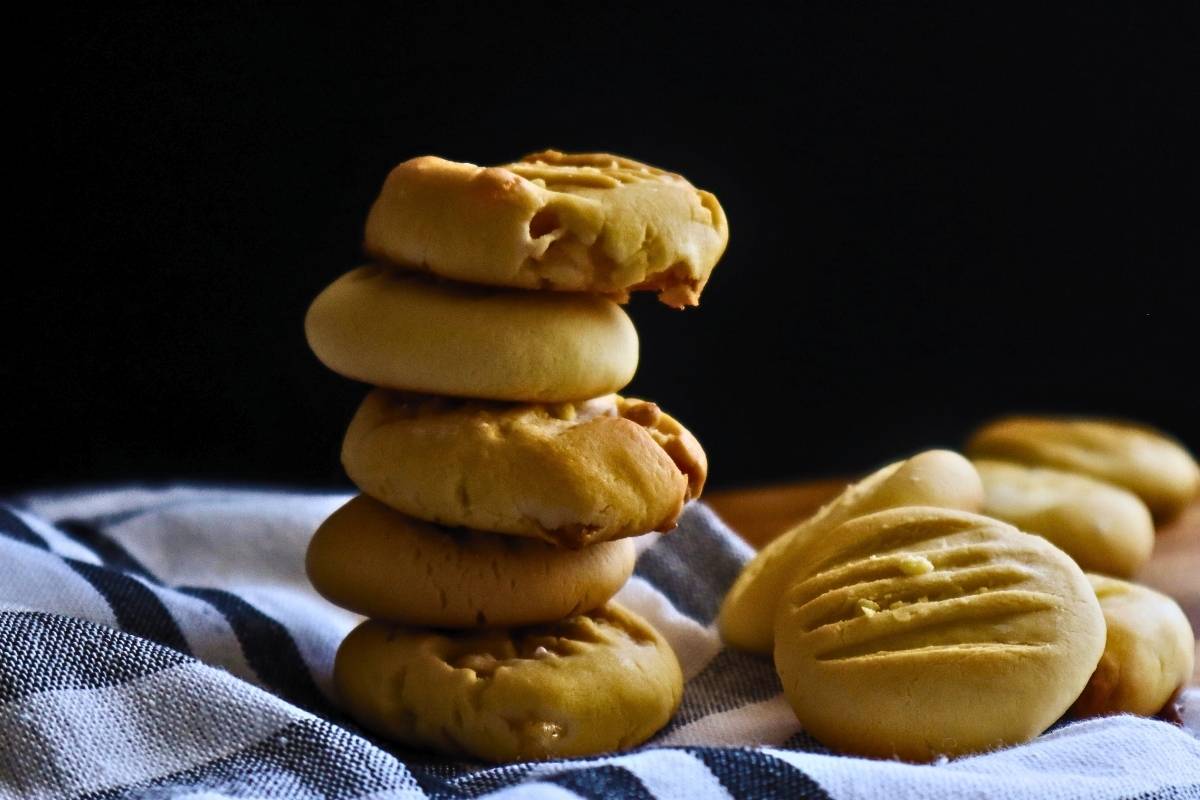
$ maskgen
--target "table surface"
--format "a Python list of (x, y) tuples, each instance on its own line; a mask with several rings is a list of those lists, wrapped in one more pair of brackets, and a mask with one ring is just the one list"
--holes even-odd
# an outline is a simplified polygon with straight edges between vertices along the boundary
[[(740, 490), (730, 490), (706, 494), (704, 498), (733, 529), (755, 548), (760, 547), (812, 513), (844, 488), (846, 480), (825, 480)], [(1136, 580), (1171, 596), (1176, 600), (1190, 619), (1194, 631), (1200, 630), (1200, 564), (1200, 498), (1180, 516), (1159, 531), (1151, 559), (1136, 576)], [(1198, 645), (1193, 683), (1200, 684), (1200, 645)]]

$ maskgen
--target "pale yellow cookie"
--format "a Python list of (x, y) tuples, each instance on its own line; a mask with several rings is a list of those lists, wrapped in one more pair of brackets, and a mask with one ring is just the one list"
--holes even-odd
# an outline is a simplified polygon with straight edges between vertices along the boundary
[(630, 578), (636, 553), (631, 539), (603, 543), (575, 551), (532, 540), (439, 527), (411, 518), (365, 496), (357, 496), (324, 521), (309, 544), (306, 561), (308, 575), (315, 589), (331, 602), (368, 617), (411, 625), (448, 628), (525, 625), (562, 619), (603, 605)]
[(1195, 650), (1195, 638), (1187, 617), (1172, 599), (1147, 587), (1091, 573), (1089, 579), (1097, 595), (1107, 626), (1107, 639), (1104, 652), (1094, 673), (1071, 711), (1079, 717), (1123, 713), (1151, 716), (1162, 711), (1176, 691), (1188, 684), (1192, 674)]
[(307, 312), (305, 328), (310, 348), (325, 365), (341, 375), (378, 386), (435, 394), (531, 402), (556, 402), (581, 400), (619, 390), (633, 377), (638, 361), (638, 337), (630, 319), (618, 305), (600, 296), (486, 288), (439, 281), (419, 274), (366, 265), (343, 275), (316, 298)]
[(647, 740), (670, 719), (682, 697), (682, 676), (676, 657), (666, 641), (643, 619), (612, 602), (598, 610), (555, 623), (528, 628), (447, 633), (396, 627), (368, 620), (353, 631), (338, 650), (334, 670), (334, 684), (344, 708), (363, 726), (406, 745), (496, 762), (587, 756), (627, 749)]
[(981, 513), (1010, 523), (1023, 531), (1043, 536), (1070, 555), (1084, 569), (1119, 576), (1130, 576), (1150, 558), (1155, 532), (1150, 512), (1136, 495), (1117, 486), (1082, 475), (1049, 468), (1032, 467), (1006, 462), (979, 460), (974, 462), (983, 482), (985, 498)]
[(485, 168), (429, 156), (408, 160), (392, 170), (369, 214), (365, 235), (365, 250), (376, 259), (466, 282), (524, 288), (622, 294), (634, 290), (656, 290), (662, 302), (675, 307), (694, 305), (726, 245), (729, 231), (724, 213), (713, 194), (697, 189), (682, 177), (632, 160), (607, 154), (567, 154), (549, 150), (500, 167)]
[(979, 752), (1032, 739), (1057, 720), (1080, 694), (1104, 649), (1105, 622), (1094, 592), (1076, 563), (1048, 542), (987, 517), (945, 509), (910, 507), (883, 511), (849, 521), (818, 542), (787, 593), (777, 615), (775, 661), (786, 695), (804, 729), (822, 742), (847, 753), (917, 761)]
[(840, 524), (854, 517), (895, 506), (926, 505), (977, 511), (982, 502), (983, 492), (978, 475), (966, 459), (951, 451), (931, 450), (883, 468), (850, 486), (813, 516), (772, 541), (746, 565), (723, 601), (719, 617), (720, 631), (726, 642), (740, 649), (761, 653), (772, 652), (775, 610), (787, 586), (809, 558), (812, 547)]
[(1084, 474), (1126, 488), (1141, 498), (1160, 523), (1174, 517), (1192, 501), (1200, 487), (1200, 470), (1189, 452), (1180, 444), (1163, 433), (1142, 425), (1114, 420), (1025, 417), (1012, 417), (989, 423), (975, 432), (965, 449), (970, 457), (1012, 461), (1033, 466), (1046, 466)]
[(553, 405), (515, 405), (411, 395), (375, 390), (367, 396), (351, 423), (343, 444), (342, 461), (349, 476), (362, 491), (412, 516), (447, 525), (543, 539), (572, 547), (673, 527), (686, 501), (700, 495), (708, 469), (705, 456), (694, 436), (652, 403), (609, 395), (584, 402)]

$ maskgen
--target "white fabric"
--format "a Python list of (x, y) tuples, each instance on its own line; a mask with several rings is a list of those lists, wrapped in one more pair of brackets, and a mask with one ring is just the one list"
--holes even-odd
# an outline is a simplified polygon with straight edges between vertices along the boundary
[(399, 749), (358, 729), (329, 699), (332, 662), (337, 645), (359, 618), (324, 601), (306, 584), (302, 557), (311, 532), (347, 495), (175, 487), (168, 489), (133, 488), (24, 497), (0, 509), (0, 798), (93, 797), (645, 797), (699, 800), (753, 797), (873, 798), (1027, 797), (1047, 798), (1200, 797), (1200, 689), (1184, 695), (1185, 728), (1129, 716), (1065, 724), (1020, 747), (928, 766), (834, 755), (800, 731), (769, 660), (723, 649), (714, 625), (719, 600), (750, 551), (708, 508), (694, 503), (672, 534), (641, 537), (636, 573), (617, 598), (650, 620), (677, 650), (687, 681), (683, 703), (673, 720), (653, 741), (633, 752), (600, 758), (494, 767)]

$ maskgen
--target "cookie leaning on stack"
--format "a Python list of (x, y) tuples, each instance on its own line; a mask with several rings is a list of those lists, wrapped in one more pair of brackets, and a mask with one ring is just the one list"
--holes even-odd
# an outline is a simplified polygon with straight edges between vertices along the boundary
[(618, 396), (638, 366), (638, 335), (617, 300), (636, 290), (654, 290), (668, 306), (694, 305), (728, 238), (726, 221), (717, 200), (680, 177), (627, 159), (601, 154), (570, 155), (549, 151), (503, 167), (483, 168), (425, 156), (393, 169), (368, 217), (365, 249), (377, 262), (346, 273), (316, 297), (305, 320), (307, 339), (317, 357), (334, 372), (374, 385), (350, 424), (341, 453), (346, 472), (363, 493), (333, 514), (314, 535), (306, 558), (310, 580), (327, 600), (370, 617), (341, 644), (334, 668), (334, 685), (345, 708), (364, 725), (407, 744), (494, 761), (588, 755), (638, 745), (665, 724), (682, 698), (682, 676), (673, 652), (652, 626), (611, 600), (634, 569), (633, 535), (673, 529), (685, 503), (701, 494), (708, 469), (704, 453), (691, 433), (652, 403)]

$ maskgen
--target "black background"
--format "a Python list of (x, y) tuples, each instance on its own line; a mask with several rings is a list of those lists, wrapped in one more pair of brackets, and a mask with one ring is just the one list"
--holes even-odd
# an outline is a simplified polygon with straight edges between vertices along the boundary
[(12, 21), (9, 131), (10, 221), (0, 388), (6, 445), (0, 483), (6, 489), (133, 480), (340, 484), (339, 438), (364, 389), (321, 369), (303, 343), (302, 313), (321, 287), (357, 263), (364, 213), (391, 165), (424, 152), (491, 165), (546, 147), (612, 150), (678, 171), (719, 196), (731, 221), (731, 244), (697, 308), (677, 313), (641, 297), (628, 307), (642, 335), (641, 365), (629, 393), (652, 398), (693, 428), (709, 452), (714, 485), (726, 486), (853, 471), (932, 444), (955, 445), (980, 420), (1011, 409), (1117, 414), (1154, 422), (1198, 448), (1196, 295), (1188, 283), (1200, 263), (1196, 141), (1196, 25), (1163, 7), (1086, 4), (1068, 18), (954, 5), (949, 10), (833, 3), (756, 12), (743, 3), (705, 12), (697, 6), (401, 4), (384, 11), (258, 7), (182, 11), (171, 3), (128, 10), (51, 8)]

